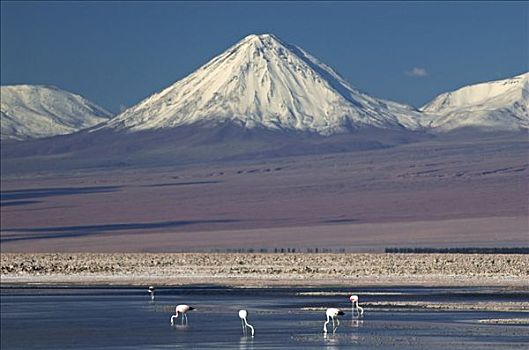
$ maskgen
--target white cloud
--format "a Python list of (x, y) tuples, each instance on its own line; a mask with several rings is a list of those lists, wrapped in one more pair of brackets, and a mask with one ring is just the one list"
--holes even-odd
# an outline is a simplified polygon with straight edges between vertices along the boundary
[(411, 70), (403, 72), (407, 75), (413, 77), (424, 77), (428, 76), (428, 72), (427, 71), (425, 68), (417, 67), (413, 67)]

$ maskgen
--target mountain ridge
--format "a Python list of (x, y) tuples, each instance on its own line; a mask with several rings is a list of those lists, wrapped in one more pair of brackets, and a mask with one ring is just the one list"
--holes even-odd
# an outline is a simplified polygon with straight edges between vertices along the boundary
[(18, 141), (67, 134), (96, 125), (109, 119), (112, 114), (101, 107), (81, 96), (50, 85), (34, 85), (22, 84), (18, 85), (1, 85), (1, 140)]
[[(283, 132), (289, 138), (299, 134), (327, 136), (372, 129), (439, 134), (463, 129), (483, 131), (522, 131), (529, 128), (529, 72), (510, 78), (469, 85), (441, 94), (419, 109), (403, 104), (373, 97), (354, 87), (329, 66), (299, 47), (282, 41), (272, 34), (251, 35), (247, 36), (190, 74), (112, 118), (109, 112), (82, 97), (49, 85), (24, 85), (2, 86), (2, 140), (21, 140), (67, 134), (83, 130), (89, 134), (105, 131), (130, 133), (195, 126), (198, 131), (217, 127), (220, 134), (204, 133), (216, 139), (222, 139), (226, 125), (232, 125), (230, 135), (237, 136), (237, 130), (263, 131)], [(63, 96), (59, 98), (52, 97), (39, 102), (39, 91)], [(27, 96), (21, 93), (10, 93), (9, 89), (28, 90)], [(88, 141), (88, 135), (77, 139)]]
[(475, 128), (483, 130), (510, 130), (515, 131), (529, 128), (529, 72), (509, 78), (467, 85), (455, 90), (441, 94), (419, 109), (432, 117), (426, 126), (434, 131), (446, 132), (462, 128)]

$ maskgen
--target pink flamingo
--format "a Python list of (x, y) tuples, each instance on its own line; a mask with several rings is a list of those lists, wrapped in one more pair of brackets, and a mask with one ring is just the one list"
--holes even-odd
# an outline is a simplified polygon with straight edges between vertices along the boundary
[(148, 291), (151, 297), (151, 300), (154, 300), (155, 296), (154, 293), (155, 295), (155, 290), (154, 286), (150, 286), (148, 289)]
[(363, 308), (358, 305), (358, 301), (359, 299), (357, 295), (351, 295), (350, 298), (349, 298), (352, 304), (352, 315), (355, 316), (355, 311), (359, 317), (363, 316), (364, 311)]
[(241, 320), (241, 325), (243, 330), (243, 334), (246, 335), (247, 331), (247, 327), (251, 329), (251, 336), (254, 337), (254, 332), (255, 334), (254, 327), (247, 322), (248, 313), (247, 310), (240, 310), (239, 313), (239, 317)]
[[(323, 331), (326, 335), (327, 331), (327, 324), (332, 321), (333, 329), (334, 334), (336, 330), (340, 323), (338, 317), (339, 316), (344, 315), (344, 312), (337, 308), (328, 308), (326, 311), (326, 315), (327, 319), (323, 326)], [(335, 319), (336, 321), (336, 327), (335, 324)]]
[(194, 310), (195, 308), (189, 306), (184, 304), (180, 304), (182, 305), (177, 305), (175, 309), (175, 315), (171, 316), (171, 326), (175, 325), (174, 324), (174, 319), (177, 319), (180, 313), (182, 316), (182, 324), (183, 324), (185, 319), (185, 321), (186, 325), (188, 320), (187, 317), (187, 312), (190, 311)]

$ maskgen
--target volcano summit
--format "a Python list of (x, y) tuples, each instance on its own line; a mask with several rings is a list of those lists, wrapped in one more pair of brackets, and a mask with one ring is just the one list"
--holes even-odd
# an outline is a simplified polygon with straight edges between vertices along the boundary
[(410, 106), (377, 99), (354, 88), (332, 69), (299, 47), (284, 43), (272, 34), (248, 36), (188, 76), (127, 110), (101, 127), (124, 131), (134, 131), (173, 128), (185, 125), (201, 124), (212, 125), (228, 121), (248, 129), (259, 128), (270, 130), (305, 132), (328, 135), (369, 127), (388, 129), (419, 129), (421, 113)]

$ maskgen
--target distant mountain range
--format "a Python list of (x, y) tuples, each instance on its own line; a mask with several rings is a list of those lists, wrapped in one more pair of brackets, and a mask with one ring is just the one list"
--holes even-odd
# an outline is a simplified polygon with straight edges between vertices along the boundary
[(424, 113), (431, 115), (430, 122), (423, 126), (438, 131), (447, 131), (462, 128), (478, 128), (484, 130), (517, 130), (529, 128), (529, 72), (507, 79), (488, 82), (467, 86), (451, 92), (443, 93), (421, 108)]
[(108, 120), (113, 114), (80, 96), (51, 86), (27, 85), (13, 85), (11, 86), (2, 86), (0, 91), (1, 136), (1, 140), (22, 140), (68, 134), (87, 128)]
[(228, 125), (254, 132), (279, 132), (328, 136), (366, 130), (445, 132), (465, 128), (487, 131), (517, 131), (529, 128), (529, 72), (513, 78), (467, 86), (452, 92), (442, 94), (420, 109), (370, 96), (353, 87), (331, 68), (299, 47), (283, 42), (271, 34), (248, 36), (188, 76), (112, 118), (110, 113), (81, 97), (52, 87), (23, 85), (2, 87), (2, 140), (20, 140), (72, 133), (90, 127), (82, 139), (101, 133), (125, 133), (166, 131), (197, 126), (211, 130)]

